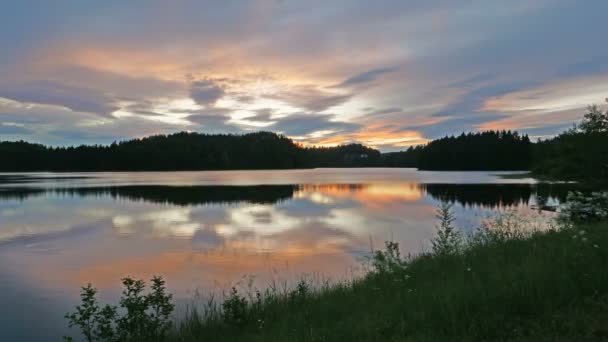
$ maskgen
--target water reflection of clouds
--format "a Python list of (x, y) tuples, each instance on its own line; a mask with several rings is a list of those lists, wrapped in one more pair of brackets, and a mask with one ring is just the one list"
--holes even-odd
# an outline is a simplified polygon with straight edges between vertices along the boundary
[(121, 214), (117, 215), (112, 218), (113, 227), (117, 233), (126, 235), (136, 233), (136, 231), (151, 230), (154, 236), (160, 237), (171, 236), (189, 238), (193, 237), (204, 225), (200, 222), (193, 222), (191, 216), (192, 208), (176, 207), (174, 208), (165, 208), (158, 210), (130, 215)]
[[(177, 197), (167, 202), (162, 201), (162, 189), (128, 189), (129, 197), (116, 198), (108, 191), (74, 191), (69, 194), (53, 193), (0, 203), (0, 214), (3, 220), (0, 238), (17, 241), (21, 238), (35, 236), (40, 243), (24, 248), (12, 247), (7, 263), (12, 263), (14, 272), (22, 273), (35, 282), (45, 282), (50, 287), (74, 288), (89, 280), (101, 287), (115, 288), (119, 278), (128, 275), (147, 278), (154, 274), (163, 274), (172, 282), (178, 291), (234, 281), (244, 274), (260, 274), (267, 279), (272, 278), (272, 269), (289, 264), (289, 275), (310, 272), (337, 274), (359, 263), (358, 258), (370, 250), (370, 242), (377, 248), (390, 239), (400, 242), (406, 253), (419, 251), (434, 234), (436, 193), (458, 194), (458, 188), (442, 186), (424, 187), (412, 182), (375, 182), (361, 185), (320, 184), (246, 190), (246, 198), (269, 198), (268, 193), (282, 199), (272, 203), (224, 202), (220, 193), (204, 193), (202, 188), (191, 189), (198, 192), (191, 197), (201, 204), (181, 204)], [(455, 206), (459, 224), (466, 225), (484, 218), (490, 212), (485, 206)], [(484, 192), (485, 187), (469, 187), (466, 203), (472, 203), (477, 193)], [(235, 189), (229, 189), (230, 199), (242, 199)], [(171, 190), (174, 195), (188, 194), (188, 188)], [(122, 193), (120, 188), (113, 188), (113, 194)], [(291, 192), (293, 196), (287, 200), (284, 196)], [(216, 204), (208, 201), (216, 198), (220, 201)], [(147, 196), (153, 196), (154, 201), (146, 201)], [(256, 191), (268, 191), (264, 196)], [(528, 190), (522, 196), (530, 195)]]
[[(43, 235), (54, 231), (52, 227), (61, 226), (68, 230), (82, 223), (95, 221), (96, 230), (74, 241), (58, 239), (53, 242), (52, 248), (63, 252), (47, 256), (42, 260), (30, 251), (13, 251), (24, 267), (19, 271), (30, 273), (36, 280), (71, 287), (90, 281), (103, 286), (115, 286), (119, 278), (128, 274), (147, 278), (153, 274), (163, 274), (187, 287), (196, 285), (196, 281), (209, 285), (213, 280), (228, 281), (246, 273), (259, 273), (284, 264), (290, 264), (293, 272), (317, 272), (338, 273), (357, 263), (357, 257), (369, 250), (370, 237), (378, 244), (392, 237), (418, 241), (428, 236), (429, 226), (419, 221), (429, 215), (431, 207), (412, 192), (412, 186), (405, 187), (373, 186), (322, 186), (300, 187), (293, 199), (276, 204), (257, 204), (178, 206), (132, 201), (113, 201), (103, 197), (84, 197), (72, 207), (73, 199), (54, 195), (20, 202), (23, 213), (16, 220), (22, 220), (28, 214), (37, 216), (37, 228), (32, 234)], [(394, 212), (378, 211), (370, 203), (389, 200), (396, 197)], [(47, 210), (39, 210), (42, 199)], [(52, 274), (43, 271), (54, 269)], [(417, 243), (409, 248), (418, 248)]]
[(74, 228), (91, 222), (107, 216), (108, 212), (106, 209), (91, 207), (89, 203), (84, 203), (67, 198), (53, 198), (35, 197), (20, 201), (4, 201), (0, 202), (0, 243), (7, 242), (20, 238), (36, 238), (45, 235), (52, 234), (54, 235), (67, 232)]

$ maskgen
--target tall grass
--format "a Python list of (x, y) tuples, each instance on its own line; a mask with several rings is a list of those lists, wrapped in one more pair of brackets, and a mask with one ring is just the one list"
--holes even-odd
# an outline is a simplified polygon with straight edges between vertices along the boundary
[(303, 281), (293, 290), (286, 292), (270, 291), (256, 294), (253, 302), (234, 289), (221, 307), (203, 314), (193, 310), (188, 318), (179, 323), (171, 336), (174, 341), (488, 341), (514, 340), (518, 341), (561, 340), (582, 341), (608, 340), (608, 223), (565, 225), (544, 231), (527, 230), (524, 222), (515, 217), (506, 215), (486, 224), (474, 236), (462, 237), (451, 225), (449, 208), (439, 210), (438, 237), (433, 242), (434, 250), (415, 256), (402, 257), (397, 243), (387, 242), (385, 251), (375, 251), (372, 261), (374, 269), (363, 278), (317, 288)]

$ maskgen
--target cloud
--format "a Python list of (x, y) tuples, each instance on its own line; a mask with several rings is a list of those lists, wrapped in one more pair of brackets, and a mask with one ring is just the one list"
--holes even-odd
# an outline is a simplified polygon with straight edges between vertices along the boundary
[(27, 131), (20, 130), (18, 138), (45, 144), (58, 145), (89, 144), (107, 144), (113, 141), (155, 134), (164, 134), (189, 129), (186, 124), (172, 124), (135, 115), (117, 118), (112, 116), (108, 117), (101, 117), (95, 114), (84, 112), (75, 112), (64, 107), (48, 105), (33, 105), (0, 98), (0, 123), (21, 124)]
[(357, 130), (346, 132), (331, 132), (317, 136), (311, 136), (307, 142), (309, 143), (327, 146), (332, 146), (351, 143), (360, 143), (368, 146), (385, 150), (401, 150), (405, 147), (427, 143), (428, 139), (419, 131), (403, 127), (393, 124), (373, 124), (366, 126), (362, 126)]
[(174, 97), (184, 97), (187, 93), (186, 85), (184, 81), (167, 80), (156, 78), (155, 75), (135, 76), (74, 65), (63, 65), (51, 68), (41, 68), (34, 65), (30, 67), (37, 71), (34, 76), (39, 79), (52, 80), (57, 83), (69, 84), (74, 87), (94, 89), (120, 100), (141, 101), (148, 99)]
[(379, 68), (367, 71), (356, 75), (349, 78), (345, 80), (341, 83), (333, 87), (349, 87), (371, 82), (375, 80), (381, 76), (385, 74), (396, 72), (400, 68), (396, 67), (385, 67), (383, 68)]
[(301, 86), (292, 86), (287, 90), (271, 95), (266, 95), (267, 98), (279, 100), (295, 107), (314, 112), (321, 112), (333, 107), (344, 103), (351, 99), (352, 94), (343, 94), (325, 91), (313, 86), (303, 85)]
[(226, 116), (213, 114), (204, 113), (194, 114), (187, 117), (187, 120), (196, 125), (190, 128), (197, 131), (210, 134), (217, 133), (242, 133), (244, 130), (238, 126), (229, 122), (230, 118)]
[(399, 113), (403, 112), (403, 109), (396, 107), (389, 107), (391, 108), (386, 108), (374, 110), (371, 111), (367, 114), (365, 115), (371, 116), (375, 116), (387, 114)]
[(301, 136), (308, 135), (315, 132), (322, 131), (330, 131), (342, 134), (350, 132), (361, 128), (361, 125), (353, 123), (337, 121), (335, 115), (322, 115), (307, 113), (291, 114), (285, 118), (277, 119), (276, 123), (268, 127), (269, 128), (278, 132), (291, 136)]
[(596, 75), (598, 76), (570, 78), (559, 81), (549, 82), (538, 86), (518, 89), (498, 96), (486, 97), (481, 109), (488, 111), (515, 112), (527, 112), (531, 111), (548, 112), (555, 112), (569, 109), (582, 108), (593, 103), (601, 102), (608, 92), (608, 75)]
[(217, 83), (212, 80), (200, 80), (198, 81), (192, 81), (190, 89), (190, 97), (197, 103), (201, 105), (208, 106), (213, 106), (221, 98), (225, 95), (225, 90)]
[(112, 104), (113, 100), (105, 94), (94, 89), (83, 87), (76, 87), (54, 82), (44, 81), (39, 81), (22, 84), (8, 84), (0, 85), (0, 97), (2, 97), (25, 103), (29, 103), (53, 105), (64, 107), (79, 112), (85, 112), (99, 114), (103, 116), (108, 116), (119, 107)]
[[(22, 125), (18, 125), (13, 123), (0, 123), (0, 134), (11, 135), (22, 135), (31, 133), (29, 130)], [(2, 140), (1, 138), (0, 141)]]

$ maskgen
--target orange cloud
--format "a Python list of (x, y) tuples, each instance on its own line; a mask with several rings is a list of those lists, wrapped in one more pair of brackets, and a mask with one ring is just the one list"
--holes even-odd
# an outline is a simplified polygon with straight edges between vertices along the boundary
[(379, 125), (371, 125), (366, 127), (359, 131), (351, 133), (318, 138), (318, 139), (309, 139), (307, 143), (322, 146), (333, 146), (353, 142), (357, 142), (372, 147), (387, 146), (404, 147), (424, 144), (431, 140), (424, 137), (421, 132), (410, 130), (402, 130), (397, 127), (392, 127), (388, 125)]
[(581, 108), (596, 102), (602, 102), (606, 95), (608, 79), (608, 76), (596, 76), (592, 77), (585, 77), (547, 83), (537, 88), (513, 92), (505, 95), (486, 99), (482, 105), (481, 110), (486, 111), (511, 112), (538, 112), (543, 113), (556, 112), (560, 112), (572, 109)]

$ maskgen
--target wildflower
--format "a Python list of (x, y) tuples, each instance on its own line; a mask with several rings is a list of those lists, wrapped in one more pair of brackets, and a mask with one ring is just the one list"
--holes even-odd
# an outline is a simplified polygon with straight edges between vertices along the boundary
[(582, 237), (581, 240), (583, 242), (587, 242), (587, 238), (586, 237)]
[(467, 270), (469, 273), (471, 271), (471, 267), (467, 267), (466, 271)]
[(579, 235), (582, 235), (580, 236), (585, 235), (586, 231), (585, 230), (581, 230), (580, 232), (579, 230)]
[(593, 246), (594, 248), (598, 248), (600, 247), (596, 244), (594, 244)]

